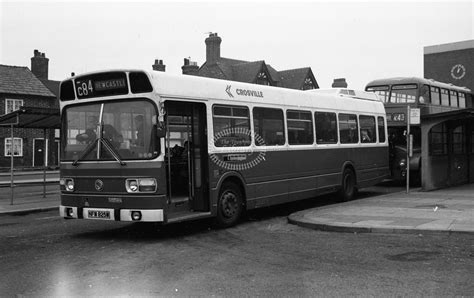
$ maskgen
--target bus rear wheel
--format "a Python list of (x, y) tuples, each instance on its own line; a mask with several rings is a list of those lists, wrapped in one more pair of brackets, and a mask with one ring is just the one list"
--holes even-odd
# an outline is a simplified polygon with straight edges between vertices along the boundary
[(243, 210), (243, 197), (242, 192), (239, 186), (231, 182), (227, 182), (222, 185), (219, 195), (217, 207), (217, 211), (216, 224), (219, 228), (224, 228), (232, 226), (236, 224), (239, 220)]
[(346, 202), (344, 201), (349, 201), (353, 199), (357, 191), (356, 186), (356, 179), (355, 174), (353, 170), (349, 168), (345, 168), (343, 172), (342, 179), (342, 183), (341, 188), (338, 195), (339, 195), (340, 202), (341, 201)]

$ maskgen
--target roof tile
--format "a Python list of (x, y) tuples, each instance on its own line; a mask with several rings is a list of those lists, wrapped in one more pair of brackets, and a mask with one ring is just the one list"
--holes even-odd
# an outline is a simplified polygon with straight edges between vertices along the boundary
[(0, 93), (15, 94), (28, 95), (32, 95), (50, 97), (56, 97), (27, 67), (0, 65)]

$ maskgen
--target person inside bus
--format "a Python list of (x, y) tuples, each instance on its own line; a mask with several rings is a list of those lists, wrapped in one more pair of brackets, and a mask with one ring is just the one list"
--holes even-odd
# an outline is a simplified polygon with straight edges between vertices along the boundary
[(184, 147), (181, 146), (177, 144), (175, 144), (170, 150), (171, 155), (170, 157), (174, 159), (180, 158), (181, 157), (184, 150)]
[(367, 130), (361, 130), (361, 142), (364, 143), (370, 143), (371, 141), (370, 132)]
[(143, 115), (138, 115), (134, 118), (137, 131), (136, 136), (136, 145), (139, 146), (144, 146), (144, 122)]
[[(94, 142), (97, 138), (97, 133), (96, 133), (98, 122), (98, 116), (92, 116), (88, 118), (87, 128), (85, 132), (76, 136), (76, 140), (80, 142), (90, 144), (88, 143)], [(112, 125), (108, 124), (103, 124), (103, 131), (102, 138), (108, 140), (114, 147), (119, 148), (121, 143), (123, 142), (123, 138)]]
[(123, 141), (123, 136), (119, 133), (117, 131), (112, 125), (108, 124), (104, 124), (103, 127), (103, 131), (102, 138), (108, 140), (114, 147), (118, 149)]
[(98, 123), (98, 117), (96, 116), (92, 116), (88, 118), (88, 120), (86, 126), (87, 127), (85, 132), (76, 136), (76, 140), (82, 143), (84, 143), (88, 144), (96, 140), (97, 136), (96, 131)]

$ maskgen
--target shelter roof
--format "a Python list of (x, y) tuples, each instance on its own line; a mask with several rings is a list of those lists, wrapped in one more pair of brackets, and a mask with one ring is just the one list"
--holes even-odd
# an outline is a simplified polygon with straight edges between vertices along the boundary
[(30, 128), (53, 129), (60, 128), (60, 113), (58, 109), (45, 108), (35, 107), (21, 107), (20, 109), (2, 116), (0, 116), (0, 126), (12, 126), (22, 128)]
[(439, 113), (430, 114), (422, 115), (421, 116), (422, 119), (440, 119), (444, 118), (447, 120), (466, 119), (471, 118), (469, 119), (474, 119), (474, 108), (465, 108), (467, 109), (463, 109), (450, 111)]

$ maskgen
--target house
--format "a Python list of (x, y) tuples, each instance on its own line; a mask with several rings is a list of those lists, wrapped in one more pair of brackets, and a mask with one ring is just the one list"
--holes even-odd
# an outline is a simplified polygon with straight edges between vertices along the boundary
[[(48, 65), (49, 59), (45, 57), (45, 54), (35, 50), (34, 55), (31, 59), (31, 70), (24, 66), (20, 66), (0, 65), (0, 114), (4, 115), (17, 110), (21, 107), (29, 107), (55, 109), (59, 110), (59, 106), (57, 98), (59, 87), (59, 81), (48, 80)], [(11, 157), (12, 152), (14, 159), (14, 167), (18, 169), (41, 167), (45, 164), (49, 167), (57, 167), (59, 163), (59, 130), (49, 129), (44, 130), (35, 128), (13, 128), (13, 147), (11, 136), (12, 134), (10, 126), (0, 128), (0, 169), (10, 169)], [(45, 159), (44, 150), (46, 150), (46, 164)]]
[[(216, 33), (212, 33), (205, 39), (206, 49), (206, 61), (201, 67), (188, 59), (184, 59), (184, 64), (182, 67), (183, 74), (192, 75), (250, 83), (302, 90), (315, 89), (319, 88), (317, 81), (310, 67), (278, 71), (268, 64), (263, 60), (255, 61), (252, 62), (228, 58), (221, 57), (220, 50), (220, 45), (222, 40)], [(163, 67), (159, 68), (161, 62), (162, 66), (162, 60), (156, 60), (153, 69), (164, 71)]]

